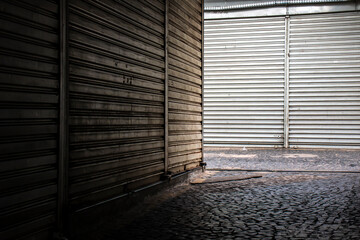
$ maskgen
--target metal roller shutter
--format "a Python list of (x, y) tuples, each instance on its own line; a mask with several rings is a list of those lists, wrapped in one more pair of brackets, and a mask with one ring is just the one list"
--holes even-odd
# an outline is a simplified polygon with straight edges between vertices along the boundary
[(137, 1), (127, 0), (123, 1), (101, 0), (69, 0), (69, 22), (70, 106), (70, 206), (72, 210), (82, 209), (128, 192), (138, 187), (158, 181), (164, 172), (164, 13), (164, 1)]
[(169, 111), (168, 115), (169, 123), (169, 171), (174, 172), (180, 171), (197, 166), (202, 159), (202, 115), (202, 89), (201, 57), (202, 41), (202, 21), (201, 17), (202, 9), (202, 3), (198, 0), (189, 0), (183, 1), (169, 0), (169, 7), (168, 62), (169, 86), (168, 91)]
[(278, 147), (283, 145), (284, 125), (284, 80), (285, 22), (283, 17), (273, 17), (269, 18), (259, 18), (216, 20), (205, 20), (205, 46), (204, 67), (205, 71), (204, 80), (204, 142), (206, 146), (269, 146)]
[(360, 12), (351, 12), (349, 13), (325, 14), (298, 16), (290, 17), (290, 106), (290, 132), (289, 139), (290, 147), (321, 147), (360, 148)]
[(0, 239), (50, 239), (52, 234), (56, 219), (58, 134), (59, 74), (59, 7), (56, 2), (43, 0), (34, 1), (2, 0), (0, 4), (0, 76), (1, 80), (0, 87), (0, 177)]

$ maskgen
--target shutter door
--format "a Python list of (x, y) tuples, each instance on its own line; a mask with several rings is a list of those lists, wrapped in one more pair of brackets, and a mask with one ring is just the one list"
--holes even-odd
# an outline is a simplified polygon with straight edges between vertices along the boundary
[(164, 1), (139, 1), (127, 0), (123, 1), (101, 0), (70, 0), (69, 19), (70, 103), (70, 205), (72, 210), (79, 210), (102, 202), (145, 185), (158, 181), (164, 172), (164, 5)]
[(283, 17), (275, 17), (271, 18), (259, 18), (216, 20), (205, 20), (205, 50), (204, 65), (205, 69), (204, 80), (204, 141), (207, 146), (282, 146), (284, 130), (284, 63), (285, 41), (285, 23)]
[(169, 92), (168, 90), (169, 105), (169, 171), (174, 172), (180, 171), (197, 166), (201, 160), (202, 142), (201, 144), (202, 119), (201, 114), (202, 110), (201, 101), (201, 89), (202, 85), (201, 72), (201, 40), (202, 36), (201, 31), (201, 14), (202, 8), (200, 0), (191, 0), (183, 1), (169, 0), (169, 35), (168, 40), (169, 46), (168, 50), (169, 54)]
[(360, 148), (360, 12), (299, 16), (291, 17), (290, 22), (290, 108), (290, 130), (289, 139), (290, 147), (321, 147)]
[(0, 5), (0, 49), (1, 53), (0, 62), (0, 100), (0, 219), (0, 239), (51, 239), (56, 217), (57, 183), (58, 124), (59, 84), (59, 20), (59, 5), (53, 1), (40, 0), (36, 1), (10, 1), (1, 0)]

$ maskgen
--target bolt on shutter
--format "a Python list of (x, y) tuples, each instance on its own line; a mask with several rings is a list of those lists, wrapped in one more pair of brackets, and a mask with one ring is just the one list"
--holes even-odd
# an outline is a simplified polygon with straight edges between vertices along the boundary
[(269, 18), (252, 18), (220, 20), (205, 20), (205, 49), (204, 65), (205, 69), (204, 80), (204, 142), (206, 146), (278, 146), (283, 146), (284, 122), (284, 78), (285, 22), (283, 17), (273, 17)]
[(290, 130), (289, 139), (290, 147), (334, 147), (359, 148), (360, 144), (360, 12), (351, 12), (349, 13), (323, 14), (300, 16), (294, 16), (290, 18), (290, 78), (289, 82)]

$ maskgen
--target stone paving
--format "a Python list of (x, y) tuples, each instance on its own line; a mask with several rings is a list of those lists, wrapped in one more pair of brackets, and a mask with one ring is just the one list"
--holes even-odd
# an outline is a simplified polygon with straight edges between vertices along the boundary
[[(207, 171), (203, 173), (196, 173), (192, 178), (210, 178), (231, 176), (260, 174), (264, 177), (240, 181), (193, 185), (186, 183), (177, 186), (146, 200), (138, 207), (115, 219), (98, 232), (87, 239), (152, 239), (156, 240), (167, 239), (360, 239), (360, 173), (314, 173), (307, 172), (291, 173), (269, 172), (259, 173), (239, 171)], [(238, 169), (287, 170), (360, 171), (360, 151), (322, 150), (251, 149), (244, 149), (206, 149), (205, 158), (209, 168)]]
[[(360, 174), (276, 173), (261, 173), (264, 177), (249, 180), (220, 183), (194, 185), (184, 184), (154, 197), (141, 207), (137, 208), (137, 213), (131, 212), (132, 217), (136, 214), (137, 218), (115, 219), (107, 227), (99, 238), (104, 239), (246, 239), (360, 239)], [(219, 172), (207, 171), (201, 177), (215, 177), (231, 175), (245, 175), (251, 173), (223, 171)]]

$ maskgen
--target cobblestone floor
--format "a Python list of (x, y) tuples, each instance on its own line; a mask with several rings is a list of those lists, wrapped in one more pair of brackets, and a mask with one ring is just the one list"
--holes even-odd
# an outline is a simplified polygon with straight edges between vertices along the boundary
[[(262, 178), (231, 182), (196, 185), (185, 184), (178, 186), (170, 192), (164, 193), (153, 198), (153, 207), (148, 207), (152, 204), (144, 204), (143, 208), (138, 208), (138, 218), (127, 224), (121, 223), (120, 219), (115, 220), (108, 226), (102, 239), (242, 239), (360, 239), (360, 174), (334, 174), (264, 173)], [(231, 175), (248, 174), (243, 172), (221, 172), (207, 171), (204, 177), (214, 177)]]

